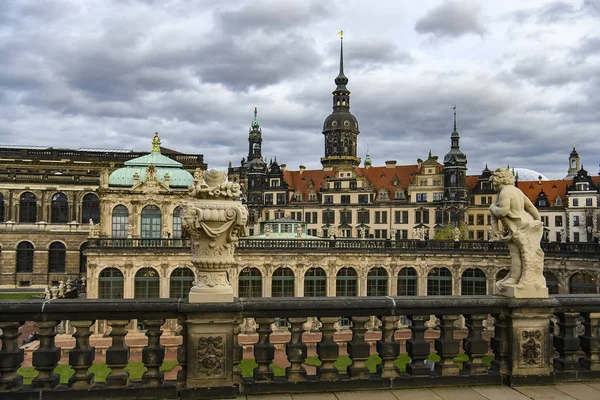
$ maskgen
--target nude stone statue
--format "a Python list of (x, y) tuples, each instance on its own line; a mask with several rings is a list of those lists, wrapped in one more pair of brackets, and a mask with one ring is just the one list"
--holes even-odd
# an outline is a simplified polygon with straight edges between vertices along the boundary
[[(496, 201), (490, 206), (491, 218), (491, 228), (494, 236), (500, 236), (501, 240), (507, 244), (511, 258), (511, 269), (505, 278), (496, 283), (498, 293), (509, 297), (530, 298), (548, 297), (548, 292), (543, 274), (544, 254), (540, 246), (540, 242), (543, 232), (543, 225), (538, 211), (521, 190), (514, 186), (514, 177), (511, 171), (505, 168), (499, 168), (493, 173), (492, 182), (498, 195)], [(499, 221), (502, 225), (502, 231), (500, 231)]]

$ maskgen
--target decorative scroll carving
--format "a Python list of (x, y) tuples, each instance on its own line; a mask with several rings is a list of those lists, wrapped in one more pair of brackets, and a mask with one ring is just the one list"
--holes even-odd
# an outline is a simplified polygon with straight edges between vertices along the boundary
[(541, 366), (542, 360), (542, 346), (541, 342), (542, 338), (542, 333), (539, 329), (534, 331), (521, 331), (521, 359), (523, 364), (529, 366)]
[(209, 336), (205, 337), (200, 337), (198, 341), (197, 352), (197, 365), (196, 372), (204, 374), (210, 377), (219, 377), (225, 375), (225, 340), (223, 336)]

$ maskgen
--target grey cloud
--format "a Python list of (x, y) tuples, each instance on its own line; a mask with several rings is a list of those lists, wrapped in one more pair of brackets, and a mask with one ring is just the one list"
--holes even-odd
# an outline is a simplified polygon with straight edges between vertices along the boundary
[(331, 15), (330, 7), (326, 2), (314, 1), (303, 1), (299, 0), (289, 1), (271, 1), (266, 1), (248, 2), (236, 9), (232, 9), (222, 10), (216, 13), (215, 18), (221, 30), (225, 32), (236, 33), (250, 32), (258, 30), (262, 30), (268, 32), (275, 32), (290, 31), (299, 26), (305, 26), (315, 21), (327, 19)]
[(417, 21), (415, 25), (415, 30), (421, 34), (432, 34), (436, 36), (442, 36), (457, 37), (472, 33), (473, 34), (484, 35), (486, 31), (481, 20), (481, 12), (480, 7), (470, 2), (455, 0), (446, 0), (445, 2), (433, 8)]
[(569, 61), (565, 60), (561, 61), (554, 60), (550, 60), (544, 57), (531, 57), (519, 61), (512, 70), (518, 76), (526, 79), (532, 83), (541, 86), (561, 86), (573, 83), (580, 83), (585, 82), (593, 78), (596, 74), (597, 68), (589, 64)]
[[(344, 45), (344, 52), (345, 64), (356, 69), (370, 68), (380, 66), (392, 64), (406, 64), (414, 61), (410, 54), (398, 48), (396, 44), (389, 40), (385, 39), (384, 38), (362, 38), (354, 39), (350, 42)], [(328, 54), (332, 56), (327, 58), (329, 62), (337, 62), (339, 55), (339, 42), (332, 42), (328, 47)]]

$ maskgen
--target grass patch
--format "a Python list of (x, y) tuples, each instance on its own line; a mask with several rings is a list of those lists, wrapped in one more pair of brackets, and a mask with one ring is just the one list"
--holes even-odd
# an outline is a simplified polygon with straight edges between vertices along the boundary
[(0, 300), (20, 300), (29, 299), (33, 296), (43, 294), (41, 293), (35, 293), (27, 292), (29, 293), (13, 292), (10, 292), (6, 293), (0, 293)]
[[(111, 370), (106, 363), (95, 363), (89, 368), (89, 372), (93, 374), (95, 382), (104, 382)], [(130, 380), (141, 380), (142, 375), (147, 369), (142, 362), (130, 362), (125, 369), (130, 375)], [(60, 376), (60, 383), (64, 384), (68, 383), (69, 378), (76, 372), (67, 364), (59, 364), (53, 371)], [(22, 367), (16, 372), (23, 377), (23, 383), (27, 385), (31, 384), (32, 380), (39, 374), (33, 367)], [(161, 371), (166, 372), (170, 372), (178, 365), (178, 361), (166, 361), (160, 368)]]
[[(242, 377), (252, 377), (254, 369), (258, 367), (258, 365), (254, 359), (245, 358), (241, 361), (239, 365), (242, 372)], [(285, 369), (272, 363), (268, 366), (274, 373), (275, 376), (285, 376)]]

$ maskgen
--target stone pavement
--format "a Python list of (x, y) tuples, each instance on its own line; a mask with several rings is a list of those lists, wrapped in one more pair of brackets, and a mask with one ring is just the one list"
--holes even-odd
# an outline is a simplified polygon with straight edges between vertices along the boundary
[(240, 396), (237, 400), (367, 400), (487, 400), (600, 400), (600, 381), (580, 383), (565, 383), (543, 386), (523, 386), (512, 388), (505, 386), (456, 387), (409, 389), (380, 390), (364, 392), (350, 392), (291, 394), (259, 395)]

